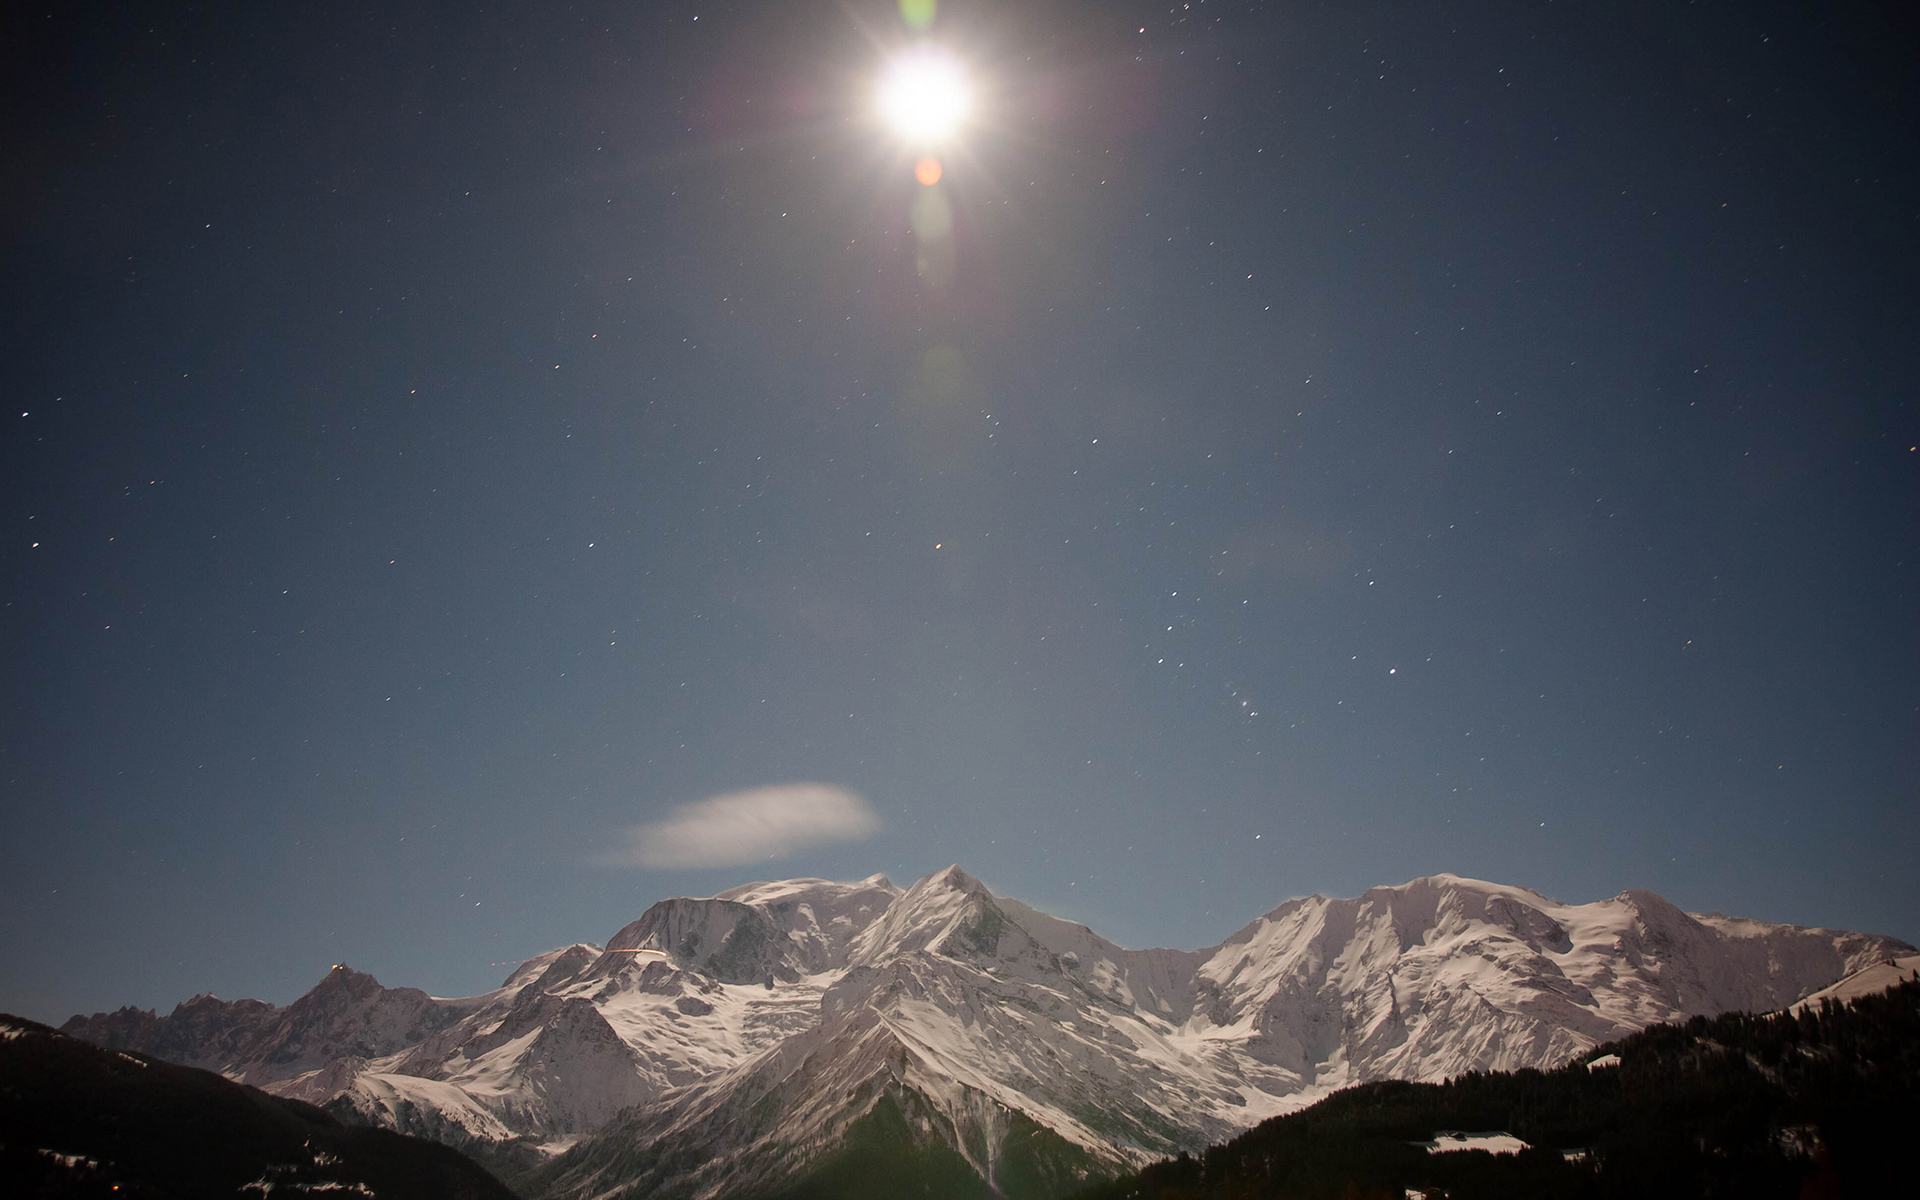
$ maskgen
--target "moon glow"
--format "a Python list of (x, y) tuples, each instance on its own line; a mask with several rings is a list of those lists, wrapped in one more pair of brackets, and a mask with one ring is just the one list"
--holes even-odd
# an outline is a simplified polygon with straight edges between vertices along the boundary
[(884, 69), (876, 91), (876, 107), (883, 121), (903, 138), (918, 145), (936, 143), (958, 131), (972, 110), (973, 92), (965, 67), (953, 56), (930, 46), (909, 51), (891, 61)]

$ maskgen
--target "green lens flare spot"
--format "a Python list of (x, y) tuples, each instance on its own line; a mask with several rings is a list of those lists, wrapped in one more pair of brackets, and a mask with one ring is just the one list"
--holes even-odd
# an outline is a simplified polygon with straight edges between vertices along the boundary
[(936, 0), (899, 0), (899, 9), (904, 22), (913, 30), (922, 30), (931, 25), (935, 16)]

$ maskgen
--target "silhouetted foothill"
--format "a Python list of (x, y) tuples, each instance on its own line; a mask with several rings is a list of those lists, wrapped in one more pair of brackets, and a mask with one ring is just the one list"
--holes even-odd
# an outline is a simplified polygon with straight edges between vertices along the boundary
[(0, 1194), (58, 1199), (105, 1196), (196, 1200), (219, 1195), (327, 1192), (359, 1193), (400, 1200), (513, 1200), (513, 1194), (478, 1165), (446, 1146), (379, 1129), (347, 1125), (308, 1103), (277, 1098), (203, 1070), (169, 1064), (138, 1054), (93, 1046), (31, 1021), (0, 1014)]

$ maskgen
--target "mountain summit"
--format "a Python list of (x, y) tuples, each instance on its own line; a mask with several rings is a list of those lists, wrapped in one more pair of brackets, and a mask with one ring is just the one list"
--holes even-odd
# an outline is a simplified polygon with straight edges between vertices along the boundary
[(1890, 938), (1687, 913), (1643, 890), (1584, 905), (1561, 904), (1524, 889), (1442, 874), (1344, 899), (1291, 899), (1212, 948), (1129, 950), (990, 890), (954, 865), (901, 890), (881, 875), (848, 884), (810, 878), (751, 884), (710, 897), (661, 900), (599, 947), (581, 942), (519, 966), (495, 992), (443, 1001), (339, 967), (289, 1008), (195, 998), (164, 1019), (135, 1009), (71, 1020), (64, 1031), (99, 1043), (198, 1063), (353, 1119), (482, 1151), (537, 1149), (528, 1186), (540, 1195), (589, 1196), (636, 1184), (662, 1200), (835, 1190), (834, 1179), (886, 1177), (916, 1195), (936, 1181), (950, 1194), (1047, 1197), (1167, 1154), (1198, 1148), (1347, 1085), (1379, 1078), (1437, 1080), (1469, 1070), (1551, 1066), (1654, 1023), (1733, 1010), (1778, 1010), (1863, 967), (1913, 949)]

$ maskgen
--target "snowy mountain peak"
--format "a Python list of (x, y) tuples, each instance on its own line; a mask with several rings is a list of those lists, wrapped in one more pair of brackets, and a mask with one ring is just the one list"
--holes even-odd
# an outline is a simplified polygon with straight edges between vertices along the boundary
[(786, 937), (762, 906), (717, 898), (683, 898), (661, 901), (608, 940), (605, 970), (617, 969), (617, 956), (632, 955), (637, 961), (648, 956), (662, 956), (674, 964), (731, 984), (763, 983), (773, 979), (792, 982), (804, 973)]
[(978, 880), (968, 874), (957, 864), (951, 864), (947, 868), (926, 877), (916, 883), (914, 888), (930, 890), (943, 889), (991, 896), (991, 892)]
[(847, 893), (880, 893), (890, 898), (899, 896), (902, 892), (883, 874), (877, 873), (855, 883), (843, 883), (808, 877), (786, 880), (749, 883), (717, 893), (716, 898), (768, 906), (788, 900), (812, 900), (819, 896)]
[(889, 958), (941, 948), (953, 937), (964, 937), (977, 952), (990, 953), (1005, 922), (989, 889), (955, 865), (921, 879), (900, 896), (852, 941), (848, 959), (849, 965), (875, 967)]
[(882, 875), (851, 884), (805, 879), (749, 884), (709, 898), (679, 898), (661, 901), (608, 940), (606, 951), (592, 973), (606, 975), (657, 960), (731, 984), (793, 983), (808, 975), (844, 967), (851, 944), (879, 915), (892, 909), (902, 893)]
[(518, 988), (539, 979), (558, 964), (568, 975), (575, 974), (600, 956), (602, 948), (591, 943), (576, 943), (537, 955), (520, 963), (501, 984), (501, 988)]

